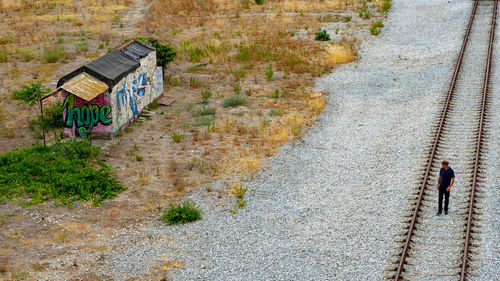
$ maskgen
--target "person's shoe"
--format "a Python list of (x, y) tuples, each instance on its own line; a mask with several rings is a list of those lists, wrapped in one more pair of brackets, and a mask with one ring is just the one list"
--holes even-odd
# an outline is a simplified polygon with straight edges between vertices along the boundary
[(445, 210), (444, 213), (446, 216), (448, 213), (448, 211)]
[(440, 211), (439, 211), (435, 214), (438, 216), (440, 216), (442, 212)]

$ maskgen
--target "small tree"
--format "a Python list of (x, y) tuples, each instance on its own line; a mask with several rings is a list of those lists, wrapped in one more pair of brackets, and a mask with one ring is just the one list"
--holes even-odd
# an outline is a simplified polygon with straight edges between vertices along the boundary
[[(165, 67), (166, 64), (174, 60), (176, 53), (175, 49), (169, 44), (168, 43), (164, 44), (161, 44), (157, 39), (150, 37), (135, 37), (135, 39), (139, 40), (152, 46), (156, 49), (157, 61), (157, 66), (160, 66)], [(127, 38), (126, 41), (130, 41), (130, 38)]]
[(29, 85), (25, 85), (21, 86), (21, 89), (13, 92), (13, 98), (29, 105), (32, 106), (38, 103), (40, 99), (41, 98), (46, 94), (50, 92), (50, 88), (44, 88), (43, 89), (41, 81), (36, 83), (32, 83)]

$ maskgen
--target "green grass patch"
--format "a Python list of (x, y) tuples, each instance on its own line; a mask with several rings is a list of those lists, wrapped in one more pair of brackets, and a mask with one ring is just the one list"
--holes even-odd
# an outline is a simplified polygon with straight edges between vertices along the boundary
[(186, 201), (178, 205), (170, 204), (169, 208), (166, 209), (161, 217), (161, 218), (167, 225), (171, 225), (182, 224), (192, 222), (198, 220), (202, 218), (202, 211), (195, 204), (188, 201)]
[(244, 98), (240, 96), (236, 95), (227, 98), (224, 100), (223, 105), (224, 108), (232, 107), (236, 107), (238, 106), (247, 104), (249, 102)]
[(96, 205), (101, 204), (103, 200), (116, 197), (118, 193), (126, 189), (114, 177), (111, 167), (106, 165), (99, 156), (100, 148), (91, 146), (89, 141), (82, 141), (70, 140), (45, 147), (38, 145), (17, 151), (11, 151), (0, 155), (0, 202), (26, 196), (29, 200), (23, 200), (22, 205), (27, 206), (54, 199), (59, 201), (64, 205), (70, 206), (73, 201), (91, 201)]
[(214, 116), (209, 115), (207, 116), (202, 116), (195, 125), (196, 126), (210, 126), (214, 122), (215, 118)]

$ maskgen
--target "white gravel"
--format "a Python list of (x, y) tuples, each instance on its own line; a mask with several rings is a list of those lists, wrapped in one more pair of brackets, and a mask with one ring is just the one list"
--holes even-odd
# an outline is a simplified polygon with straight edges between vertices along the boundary
[[(380, 36), (369, 36), (363, 41), (360, 61), (340, 67), (333, 73), (318, 80), (317, 87), (331, 93), (329, 104), (317, 123), (304, 138), (304, 142), (299, 141), (285, 145), (276, 156), (270, 159), (270, 168), (253, 181), (248, 183), (247, 205), (236, 214), (229, 213), (228, 203), (234, 204), (235, 199), (217, 199), (214, 194), (201, 189), (189, 197), (204, 209), (204, 219), (188, 225), (166, 227), (159, 222), (144, 227), (142, 237), (123, 237), (124, 245), (136, 244), (113, 254), (104, 261), (103, 273), (117, 280), (123, 280), (131, 276), (140, 277), (158, 261), (178, 258), (184, 262), (184, 266), (169, 273), (169, 279), (178, 280), (380, 280), (384, 275), (394, 244), (394, 228), (398, 228), (409, 191), (414, 190), (431, 127), (443, 96), (447, 89), (452, 69), (470, 13), (471, 1), (394, 0), (392, 10)], [(490, 218), (495, 222), (486, 228), (495, 240), (488, 242), (488, 250), (485, 254), (489, 261), (498, 264), (499, 187), (498, 174), (498, 130), (499, 114), (497, 109), (494, 136), (490, 149), (496, 152), (495, 165), (488, 170), (492, 186), (496, 186), (489, 204), (495, 211)], [(500, 266), (496, 266), (496, 272), (486, 270), (482, 275), (487, 280), (497, 279)], [(141, 243), (127, 243), (128, 238)], [(223, 188), (219, 182), (213, 189)], [(498, 97), (495, 106), (499, 108)]]

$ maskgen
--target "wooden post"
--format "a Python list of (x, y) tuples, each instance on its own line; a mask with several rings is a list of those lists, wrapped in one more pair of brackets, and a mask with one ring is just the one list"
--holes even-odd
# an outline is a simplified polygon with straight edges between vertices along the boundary
[(45, 148), (46, 145), (45, 134), (44, 125), (43, 108), (43, 100), (39, 100), (40, 105), (41, 117), (42, 122), (41, 125), (42, 132), (43, 138), (43, 142)]

